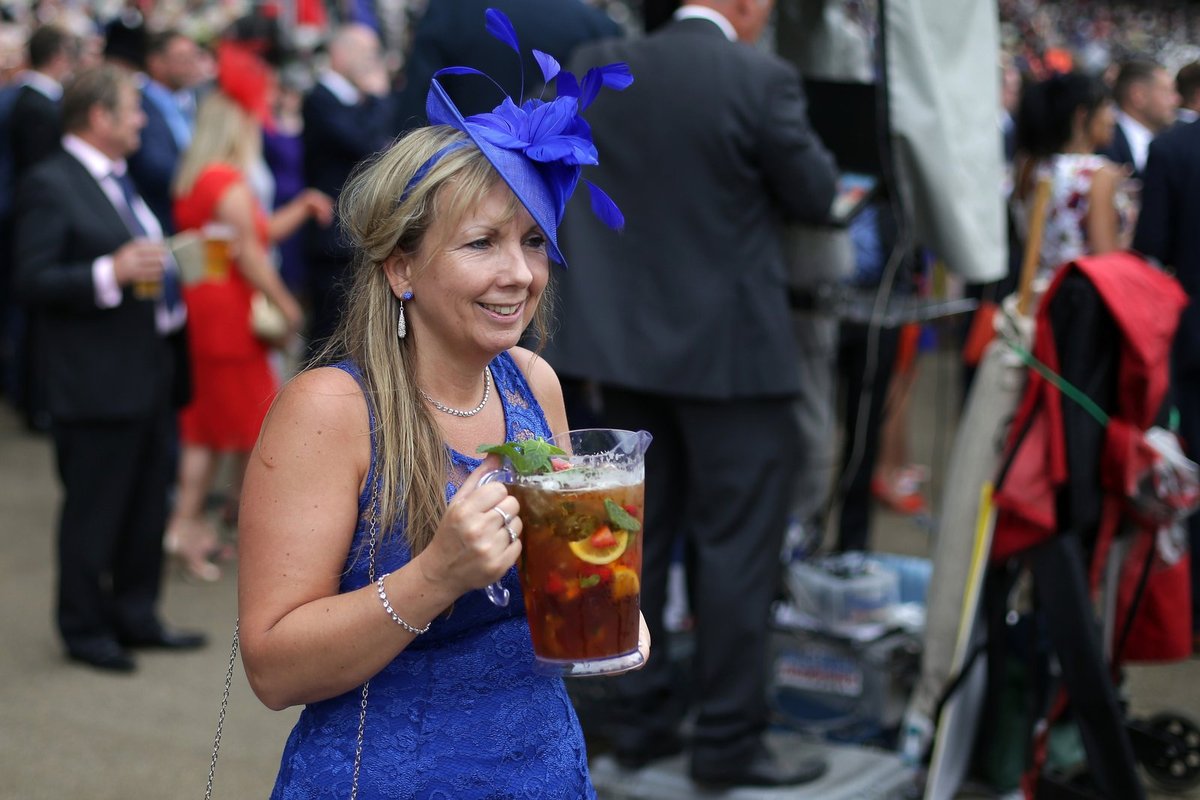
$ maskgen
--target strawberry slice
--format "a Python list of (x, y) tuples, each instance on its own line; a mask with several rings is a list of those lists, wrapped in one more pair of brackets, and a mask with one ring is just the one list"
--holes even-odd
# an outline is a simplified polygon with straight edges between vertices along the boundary
[(567, 589), (567, 585), (564, 579), (558, 573), (552, 572), (548, 574), (546, 581), (546, 591), (552, 595), (559, 595), (564, 593)]
[(606, 566), (588, 566), (583, 569), (584, 574), (597, 577), (601, 583), (607, 583), (611, 581), (613, 577), (613, 573), (612, 569)]
[(568, 470), (573, 468), (570, 462), (564, 459), (555, 457), (551, 457), (550, 462), (554, 472)]
[(595, 531), (588, 540), (591, 547), (598, 550), (611, 548), (617, 546), (617, 540), (611, 529), (607, 525), (603, 525)]

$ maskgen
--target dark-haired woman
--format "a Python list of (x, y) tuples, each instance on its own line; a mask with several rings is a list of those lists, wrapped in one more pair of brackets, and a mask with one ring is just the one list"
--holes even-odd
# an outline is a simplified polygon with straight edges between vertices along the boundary
[(1028, 87), (1021, 100), (1017, 120), (1017, 176), (1014, 194), (1018, 220), (1027, 221), (1036, 183), (1044, 177), (1050, 181), (1050, 194), (1045, 213), (1045, 224), (1039, 259), (1039, 277), (1051, 277), (1059, 265), (1082, 255), (1108, 252), (1128, 248), (1137, 212), (1128, 172), (1095, 151), (1111, 141), (1114, 125), (1113, 103), (1101, 78), (1080, 73), (1057, 75)]

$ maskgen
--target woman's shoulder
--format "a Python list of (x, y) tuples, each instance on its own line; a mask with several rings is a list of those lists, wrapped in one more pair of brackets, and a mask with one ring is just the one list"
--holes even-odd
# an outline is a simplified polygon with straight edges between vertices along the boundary
[(1095, 153), (1062, 153), (1055, 156), (1053, 160), (1057, 170), (1073, 173), (1093, 173), (1106, 168), (1120, 169), (1116, 164), (1103, 155)]
[(177, 200), (177, 214), (185, 218), (179, 221), (183, 227), (197, 227), (214, 215), (217, 205), (231, 187), (244, 183), (243, 175), (233, 166), (224, 162), (212, 162), (204, 167), (197, 175), (190, 191)]
[(344, 369), (328, 366), (304, 370), (286, 382), (280, 390), (266, 424), (274, 421), (287, 427), (300, 426), (313, 428), (318, 431), (355, 435), (368, 432), (370, 427), (369, 416), (363, 390), (354, 376)]
[(561, 385), (557, 375), (549, 363), (538, 354), (522, 347), (514, 347), (505, 354), (523, 377), (535, 402), (540, 409), (551, 434), (566, 430), (566, 415)]
[(196, 180), (197, 187), (201, 185), (212, 188), (222, 187), (231, 183), (244, 181), (243, 173), (237, 167), (227, 162), (215, 161), (206, 165), (199, 173)]
[(556, 373), (546, 360), (538, 354), (523, 347), (518, 346), (510, 349), (506, 353), (510, 361), (520, 372), (535, 395), (540, 398), (544, 396), (545, 392), (556, 392), (561, 391), (560, 383)]

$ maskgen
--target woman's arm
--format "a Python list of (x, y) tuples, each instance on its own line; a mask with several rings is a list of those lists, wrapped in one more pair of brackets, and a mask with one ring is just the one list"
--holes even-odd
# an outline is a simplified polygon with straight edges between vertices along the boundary
[(310, 219), (315, 219), (320, 226), (326, 227), (332, 223), (333, 211), (331, 198), (319, 190), (308, 188), (274, 212), (270, 218), (268, 228), (270, 241), (278, 242), (289, 237), (302, 225)]
[(271, 263), (266, 249), (260, 241), (254, 222), (258, 208), (258, 203), (247, 184), (240, 182), (231, 185), (221, 196), (216, 207), (215, 216), (218, 221), (231, 225), (236, 230), (235, 243), (238, 264), (244, 278), (253, 286), (260, 291), (282, 311), (293, 333), (300, 329), (303, 319), (302, 311), (298, 302), (283, 282), (278, 272)]
[(1117, 186), (1124, 177), (1119, 168), (1114, 165), (1107, 165), (1097, 170), (1093, 175), (1088, 201), (1088, 209), (1086, 218), (1087, 246), (1089, 254), (1101, 254), (1118, 250), (1122, 248), (1119, 235), (1119, 222), (1115, 202)]
[[(339, 595), (339, 585), (358, 519), (358, 502), (370, 464), (370, 432), (365, 400), (356, 382), (342, 370), (326, 368), (303, 373), (285, 386), (268, 416), (246, 471), (239, 522), (239, 599), (243, 660), (252, 689), (264, 704), (274, 709), (326, 699), (351, 690), (381, 670), (415, 638), (387, 615), (373, 585)], [(517, 503), (499, 482), (476, 487), (480, 475), (495, 464), (486, 461), (455, 496), (429, 548), (387, 578), (384, 586), (395, 613), (414, 627), (423, 627), (466, 591), (498, 580), (515, 561), (521, 545), (510, 543), (493, 508), (498, 505), (515, 516)]]

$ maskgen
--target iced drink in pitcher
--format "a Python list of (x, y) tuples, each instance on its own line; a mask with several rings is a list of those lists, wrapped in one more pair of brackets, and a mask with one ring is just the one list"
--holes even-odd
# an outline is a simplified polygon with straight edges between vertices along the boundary
[[(524, 443), (511, 443), (489, 449), (506, 455), (506, 467), (496, 474), (520, 502), (523, 547), (518, 568), (538, 670), (572, 676), (615, 674), (639, 667), (644, 661), (638, 650), (644, 495), (644, 452), (651, 439), (649, 433), (604, 429), (575, 430), (557, 438), (524, 449)], [(537, 451), (536, 464), (526, 459), (524, 450)]]

